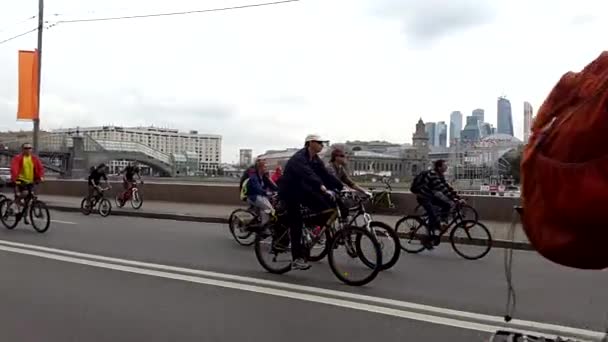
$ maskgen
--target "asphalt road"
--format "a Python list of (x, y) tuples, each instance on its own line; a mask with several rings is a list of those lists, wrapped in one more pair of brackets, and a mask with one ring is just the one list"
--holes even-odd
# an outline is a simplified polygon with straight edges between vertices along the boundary
[[(504, 280), (503, 250), (495, 250), (482, 260), (472, 262), (461, 259), (447, 246), (419, 255), (403, 255), (395, 268), (380, 274), (370, 285), (357, 288), (344, 285), (334, 277), (325, 261), (314, 264), (312, 270), (277, 276), (266, 273), (256, 261), (252, 248), (238, 246), (231, 238), (225, 226), (209, 224), (117, 217), (83, 216), (79, 214), (52, 212), (54, 222), (47, 234), (38, 234), (23, 225), (12, 231), (0, 229), (0, 271), (4, 276), (0, 286), (3, 305), (0, 309), (0, 337), (8, 341), (234, 341), (238, 339), (276, 341), (343, 340), (347, 341), (392, 340), (448, 341), (485, 341), (492, 330), (500, 327), (506, 299), (506, 284)], [(532, 252), (515, 252), (513, 276), (517, 297), (516, 325), (538, 331), (572, 332), (563, 326), (596, 331), (603, 331), (608, 310), (608, 275), (604, 272), (590, 272), (568, 269), (550, 263)]]

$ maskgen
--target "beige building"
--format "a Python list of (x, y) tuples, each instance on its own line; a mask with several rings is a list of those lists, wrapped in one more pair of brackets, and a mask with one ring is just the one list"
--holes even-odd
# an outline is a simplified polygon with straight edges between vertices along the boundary
[(221, 156), (221, 152), (222, 136), (218, 135), (200, 134), (196, 131), (180, 132), (175, 129), (171, 129), (152, 127), (131, 127), (109, 126), (101, 126), (99, 127), (84, 127), (52, 130), (52, 133), (86, 133), (94, 139), (99, 140), (133, 142), (142, 144), (167, 155), (172, 155), (174, 154), (183, 155), (187, 152), (193, 153), (197, 156), (198, 171), (203, 172), (212, 172), (217, 170), (220, 164)]
[[(429, 145), (429, 139), (425, 129), (425, 124), (420, 119), (412, 138), (412, 144), (398, 144), (382, 141), (350, 141), (340, 144), (335, 144), (331, 147), (327, 147), (321, 152), (321, 156), (325, 161), (329, 160), (332, 147), (337, 146), (344, 148), (349, 156), (349, 172), (354, 176), (382, 176), (409, 180), (428, 166)], [(268, 151), (260, 157), (266, 159), (269, 168), (273, 168), (278, 164), (284, 166), (291, 156), (299, 150), (297, 147), (278, 151)]]

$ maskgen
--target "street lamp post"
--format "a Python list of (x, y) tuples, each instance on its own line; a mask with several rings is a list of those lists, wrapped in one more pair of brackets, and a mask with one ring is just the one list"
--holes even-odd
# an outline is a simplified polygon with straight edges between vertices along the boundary
[(42, 43), (44, 20), (44, 0), (39, 0), (38, 28), (37, 50), (38, 58), (37, 73), (38, 71), (37, 99), (38, 117), (33, 120), (33, 147), (34, 153), (38, 153), (39, 149), (39, 138), (40, 122), (39, 118), (40, 114), (40, 99), (41, 77), (42, 51)]

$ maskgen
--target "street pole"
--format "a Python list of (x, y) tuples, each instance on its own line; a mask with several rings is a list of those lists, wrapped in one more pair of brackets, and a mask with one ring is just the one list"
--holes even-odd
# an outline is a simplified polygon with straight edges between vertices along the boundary
[(40, 114), (40, 97), (41, 79), (42, 49), (42, 42), (44, 23), (44, 0), (39, 0), (38, 28), (37, 50), (38, 58), (38, 72), (37, 97), (38, 117), (33, 120), (33, 147), (34, 153), (38, 153), (39, 149), (39, 140), (40, 122), (39, 118)]

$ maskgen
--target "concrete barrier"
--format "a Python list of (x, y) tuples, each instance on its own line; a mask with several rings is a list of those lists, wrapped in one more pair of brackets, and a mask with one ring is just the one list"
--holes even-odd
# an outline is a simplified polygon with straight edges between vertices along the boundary
[[(147, 183), (140, 187), (145, 200), (164, 201), (182, 203), (194, 203), (239, 206), (243, 204), (239, 199), (238, 187), (233, 185), (189, 184), (168, 182), (166, 183)], [(519, 205), (521, 199), (517, 198), (485, 196), (464, 196), (470, 205), (477, 209), (480, 216), (483, 220), (500, 221), (510, 221), (513, 213), (513, 206)], [(38, 194), (83, 197), (87, 191), (87, 181), (48, 180), (38, 187)], [(402, 215), (412, 213), (417, 204), (414, 194), (402, 192), (393, 192), (392, 199), (396, 207), (395, 209), (377, 208), (368, 208), (373, 212), (380, 214), (395, 214)], [(122, 183), (113, 181), (109, 196), (114, 196), (117, 192), (122, 190)]]

